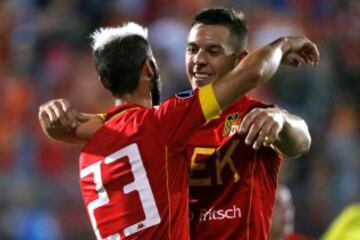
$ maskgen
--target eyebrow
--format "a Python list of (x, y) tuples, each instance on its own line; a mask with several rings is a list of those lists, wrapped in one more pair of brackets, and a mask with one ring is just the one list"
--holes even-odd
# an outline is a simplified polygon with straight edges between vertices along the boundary
[(199, 46), (197, 44), (193, 42), (189, 42), (188, 44), (187, 42), (187, 46)]
[[(217, 44), (207, 44), (209, 45), (205, 45), (205, 49), (212, 49), (212, 48), (224, 50), (224, 49), (221, 45)], [(188, 44), (187, 42), (187, 47), (194, 47), (194, 46), (198, 47), (199, 45), (194, 42), (189, 42)]]

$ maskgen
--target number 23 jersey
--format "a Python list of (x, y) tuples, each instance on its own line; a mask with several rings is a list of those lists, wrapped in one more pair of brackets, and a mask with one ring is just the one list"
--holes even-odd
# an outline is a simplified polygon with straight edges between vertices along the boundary
[(114, 240), (125, 239), (169, 239), (180, 240), (189, 239), (188, 199), (188, 187), (189, 167), (185, 157), (185, 145), (191, 134), (195, 131), (207, 120), (219, 113), (219, 107), (216, 101), (211, 84), (193, 92), (172, 97), (156, 108), (146, 108), (136, 105), (123, 105), (113, 108), (107, 113), (104, 125), (91, 138), (81, 152), (80, 159), (80, 187), (92, 226), (98, 239)]

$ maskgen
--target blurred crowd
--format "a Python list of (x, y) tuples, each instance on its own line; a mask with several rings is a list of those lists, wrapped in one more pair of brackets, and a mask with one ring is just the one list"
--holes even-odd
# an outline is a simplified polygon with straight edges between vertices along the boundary
[(213, 6), (229, 6), (243, 11), (246, 15), (250, 33), (249, 46), (252, 50), (283, 35), (305, 35), (318, 44), (322, 60), (316, 71), (310, 67), (293, 71), (284, 66), (275, 76), (273, 81), (251, 93), (263, 100), (272, 102), (305, 118), (309, 125), (313, 141), (310, 152), (304, 157), (284, 161), (281, 173), (281, 183), (287, 185), (292, 193), (295, 207), (295, 230), (315, 238), (319, 238), (339, 212), (351, 203), (360, 202), (360, 131), (358, 122), (360, 111), (360, 1), (354, 0), (142, 0), (0, 0), (0, 192), (0, 239), (56, 240), (94, 239), (80, 195), (78, 180), (78, 147), (65, 145), (50, 141), (43, 135), (39, 126), (37, 114), (39, 104), (54, 98), (67, 98), (76, 108), (89, 112), (100, 112), (112, 105), (111, 96), (101, 87), (96, 74), (91, 53), (89, 34), (98, 27), (119, 25), (125, 21), (136, 21), (148, 27), (150, 39), (158, 61), (163, 82), (163, 99), (175, 92), (190, 89), (185, 73), (184, 56), (187, 34), (192, 16), (201, 8)]

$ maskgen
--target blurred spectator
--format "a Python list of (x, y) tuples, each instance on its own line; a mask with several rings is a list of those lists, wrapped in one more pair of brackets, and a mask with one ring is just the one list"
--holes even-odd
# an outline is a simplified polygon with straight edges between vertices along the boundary
[(269, 239), (272, 240), (311, 240), (311, 238), (295, 232), (294, 228), (295, 224), (294, 222), (295, 212), (291, 193), (289, 189), (284, 185), (280, 185), (277, 192), (273, 214), (271, 226), (270, 231), (270, 235)]
[(328, 164), (332, 164), (333, 172), (333, 177), (331, 182), (332, 186), (332, 193), (330, 197), (334, 201), (332, 205), (332, 217), (336, 216), (344, 207), (353, 202), (360, 201), (360, 163), (359, 159), (360, 153), (359, 149), (360, 145), (358, 134), (360, 130), (357, 125), (359, 116), (356, 112), (355, 106), (350, 102), (344, 102), (335, 106), (330, 120), (330, 126), (327, 138), (328, 149), (327, 156), (329, 160)]
[(270, 233), (270, 240), (286, 240), (288, 235), (294, 231), (294, 215), (295, 213), (291, 194), (288, 188), (281, 184), (278, 189), (275, 201), (271, 226)]

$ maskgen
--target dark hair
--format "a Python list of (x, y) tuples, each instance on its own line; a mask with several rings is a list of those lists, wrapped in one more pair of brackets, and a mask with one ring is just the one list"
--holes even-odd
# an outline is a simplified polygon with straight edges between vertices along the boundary
[(129, 35), (131, 36), (119, 37), (106, 44), (105, 46), (98, 49), (94, 52), (96, 68), (102, 82), (108, 89), (114, 97), (120, 97), (124, 94), (131, 93), (135, 91), (138, 85), (141, 72), (145, 60), (152, 57), (150, 46), (147, 40), (138, 35)]
[(247, 26), (244, 14), (242, 12), (238, 12), (232, 9), (217, 7), (218, 8), (210, 8), (202, 10), (197, 13), (193, 19), (191, 26), (192, 27), (197, 24), (214, 25), (222, 25), (227, 27), (235, 38), (235, 47), (238, 50), (246, 47), (247, 43)]

